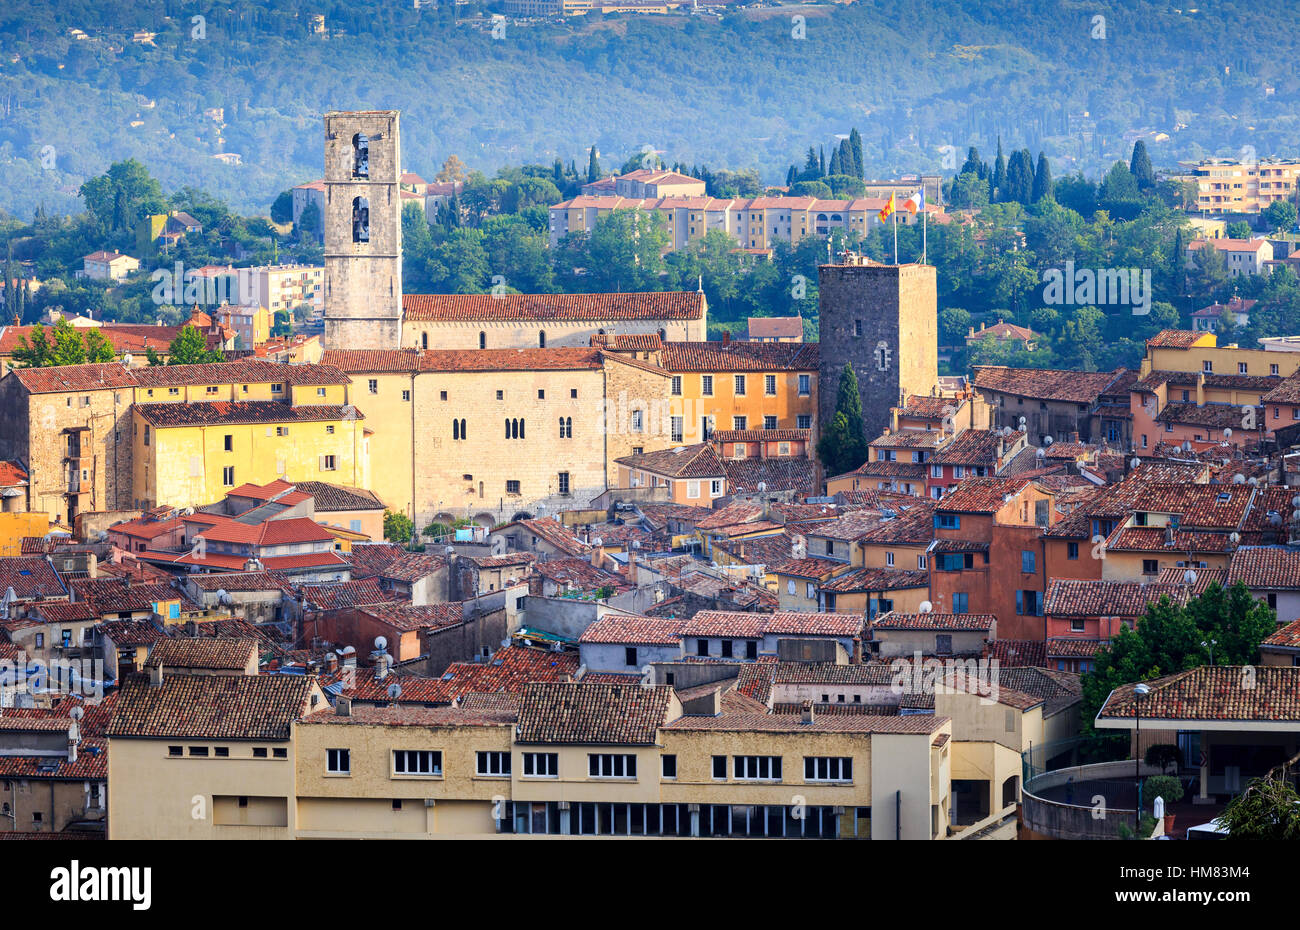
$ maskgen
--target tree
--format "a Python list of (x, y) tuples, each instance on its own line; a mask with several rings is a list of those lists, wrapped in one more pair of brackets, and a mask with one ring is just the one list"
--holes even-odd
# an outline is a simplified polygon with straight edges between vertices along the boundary
[(857, 177), (861, 179), (865, 179), (865, 165), (863, 155), (862, 139), (858, 130), (854, 127), (851, 131), (849, 139), (849, 145), (853, 158), (853, 168), (852, 173)]
[(1013, 201), (1028, 205), (1031, 201), (1034, 182), (1034, 172), (1032, 159), (1028, 150), (1019, 150), (1012, 153), (1006, 172), (1006, 189), (999, 199), (1003, 201)]
[(1289, 201), (1275, 201), (1267, 206), (1262, 212), (1262, 216), (1272, 229), (1279, 232), (1290, 230), (1297, 223), (1297, 207)]
[(939, 311), (938, 321), (941, 344), (948, 346), (962, 346), (971, 326), (971, 315), (966, 309), (949, 307)]
[(1239, 240), (1247, 240), (1251, 238), (1252, 232), (1250, 225), (1244, 221), (1236, 221), (1226, 225), (1226, 233), (1228, 238)]
[(596, 146), (592, 145), (589, 151), (589, 160), (587, 174), (587, 180), (589, 184), (600, 179), (601, 175), (601, 171)]
[(298, 235), (300, 239), (310, 238), (314, 241), (321, 237), (323, 227), (322, 222), (321, 212), (317, 204), (310, 199), (300, 214), (298, 224)]
[(440, 183), (463, 182), (467, 176), (466, 167), (454, 153), (447, 157), (439, 171), (435, 176), (435, 180)]
[(293, 197), (291, 191), (286, 190), (277, 195), (270, 209), (270, 216), (273, 221), (280, 224), (291, 223), (293, 214)]
[(795, 197), (812, 197), (820, 199), (830, 199), (834, 197), (834, 192), (830, 186), (822, 180), (801, 180), (790, 186), (789, 195)]
[(1287, 780), (1270, 775), (1252, 782), (1244, 792), (1231, 800), (1217, 818), (1221, 826), (1227, 831), (1229, 839), (1270, 840), (1300, 840), (1300, 797)]
[(123, 233), (132, 229), (142, 215), (163, 212), (166, 202), (158, 181), (150, 176), (144, 165), (132, 158), (112, 164), (104, 175), (89, 179), (81, 187), (79, 192), (85, 201), (87, 208), (103, 232)]
[(107, 363), (115, 360), (116, 354), (112, 345), (101, 332), (98, 328), (89, 328), (83, 336), (85, 361), (89, 363)]
[(1122, 161), (1116, 161), (1101, 184), (1098, 197), (1099, 206), (1117, 219), (1132, 220), (1142, 209), (1141, 194), (1134, 176)]
[(1007, 184), (1007, 164), (1003, 154), (1001, 140), (999, 135), (996, 158), (993, 171), (990, 181), (989, 202), (1002, 202), (1006, 200), (1005, 191)]
[(1156, 183), (1154, 173), (1144, 140), (1138, 140), (1134, 146), (1129, 169), (1138, 189), (1144, 192), (1154, 189)]
[(830, 426), (819, 441), (817, 452), (829, 475), (840, 475), (855, 469), (865, 462), (867, 455), (867, 441), (863, 433), (861, 397), (856, 373), (849, 363), (842, 369), (839, 381), (836, 408)]
[(411, 518), (400, 512), (394, 512), (386, 509), (383, 518), (383, 532), (386, 540), (401, 545), (408, 545), (415, 533), (414, 524)]
[(1053, 196), (1053, 184), (1050, 166), (1044, 152), (1040, 152), (1034, 176), (1032, 191), (1031, 202), (1037, 203), (1046, 198), (1050, 200)]
[(51, 347), (48, 341), (44, 326), (38, 323), (32, 330), (30, 340), (25, 336), (20, 336), (17, 345), (13, 350), (12, 355), (13, 360), (21, 367), (45, 367), (51, 365)]
[(205, 336), (193, 324), (186, 324), (170, 343), (167, 364), (171, 366), (179, 365), (211, 363), (224, 361), (224, 356), (220, 351), (208, 349)]

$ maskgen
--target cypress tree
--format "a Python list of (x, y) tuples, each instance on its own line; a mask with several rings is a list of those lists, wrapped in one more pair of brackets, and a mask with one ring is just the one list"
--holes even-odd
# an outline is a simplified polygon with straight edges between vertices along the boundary
[(836, 409), (829, 427), (818, 442), (818, 454), (830, 475), (837, 475), (853, 470), (867, 460), (867, 441), (863, 434), (862, 409), (857, 377), (851, 365), (846, 364), (840, 373)]
[(829, 170), (829, 175), (836, 175), (845, 173), (842, 169), (840, 155), (840, 151), (838, 148), (833, 151), (830, 163)]
[(1033, 184), (1032, 202), (1037, 203), (1045, 198), (1053, 200), (1053, 182), (1049, 164), (1044, 153), (1040, 151)]
[(853, 160), (853, 175), (861, 179), (865, 179), (865, 167), (863, 155), (862, 139), (858, 130), (854, 127), (851, 131), (849, 139), (849, 145)]
[(823, 145), (820, 150), (819, 167), (819, 177), (826, 177), (826, 159)]
[(1003, 154), (1001, 141), (999, 135), (997, 153), (993, 173), (990, 180), (990, 202), (1001, 202), (1006, 200), (1007, 176), (1007, 163)]
[(1155, 184), (1154, 172), (1143, 140), (1138, 140), (1134, 146), (1130, 166), (1130, 170), (1138, 186), (1139, 190), (1146, 191), (1154, 188)]
[(600, 179), (600, 167), (596, 147), (594, 144), (590, 149), (588, 171), (588, 184)]

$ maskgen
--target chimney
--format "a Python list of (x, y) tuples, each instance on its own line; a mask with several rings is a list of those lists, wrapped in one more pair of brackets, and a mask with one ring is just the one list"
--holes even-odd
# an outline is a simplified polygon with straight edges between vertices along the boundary
[(592, 548), (591, 563), (594, 567), (601, 568), (604, 562), (605, 558), (603, 543), (598, 540), (596, 545)]
[(628, 552), (628, 557), (627, 578), (630, 584), (637, 585), (638, 581), (638, 572), (635, 548), (629, 547)]
[(161, 687), (163, 680), (163, 667), (160, 662), (149, 667), (150, 687)]
[(851, 665), (861, 665), (863, 660), (862, 651), (862, 642), (861, 637), (855, 636), (852, 641), (852, 649), (849, 661)]
[(722, 335), (722, 345), (729, 345), (730, 341), (730, 334), (729, 330), (723, 330)]
[(79, 727), (75, 717), (70, 723), (68, 730), (68, 738), (67, 761), (74, 764), (77, 760), (78, 748), (81, 738)]
[(809, 725), (815, 723), (815, 711), (812, 701), (803, 701), (801, 708), (801, 724)]
[(335, 702), (335, 712), (337, 716), (350, 717), (352, 714), (352, 702), (350, 698), (339, 696)]
[(337, 654), (333, 652), (329, 652), (325, 657), (324, 664), (324, 671), (327, 673), (333, 673), (337, 672), (338, 666), (338, 658)]

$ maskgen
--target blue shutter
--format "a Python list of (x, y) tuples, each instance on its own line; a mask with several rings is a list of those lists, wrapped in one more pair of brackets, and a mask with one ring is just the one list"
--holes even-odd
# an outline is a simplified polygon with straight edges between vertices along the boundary
[(1016, 611), (1017, 615), (1023, 615), (1023, 591), (1017, 589), (1016, 594)]

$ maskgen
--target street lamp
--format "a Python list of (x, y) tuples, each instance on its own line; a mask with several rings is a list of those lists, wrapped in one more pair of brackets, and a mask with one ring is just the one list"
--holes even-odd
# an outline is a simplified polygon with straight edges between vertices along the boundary
[(1207, 649), (1209, 654), (1210, 664), (1213, 667), (1213, 652), (1214, 648), (1217, 644), (1217, 640), (1211, 639), (1210, 640), (1201, 642), (1201, 646)]
[(1135, 834), (1139, 827), (1141, 819), (1141, 801), (1140, 766), (1141, 762), (1140, 751), (1140, 720), (1141, 698), (1150, 693), (1150, 687), (1143, 683), (1139, 683), (1134, 689), (1135, 699), (1136, 726), (1135, 737)]

